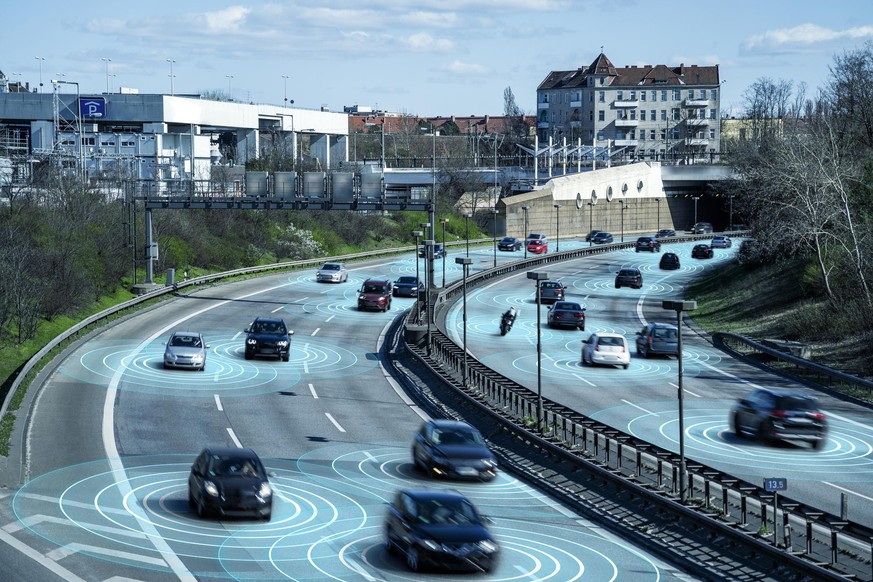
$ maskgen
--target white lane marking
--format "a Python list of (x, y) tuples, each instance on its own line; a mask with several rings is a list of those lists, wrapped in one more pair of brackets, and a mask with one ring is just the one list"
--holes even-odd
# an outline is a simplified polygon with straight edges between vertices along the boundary
[(80, 552), (84, 552), (91, 554), (127, 559), (156, 566), (165, 566), (166, 564), (163, 559), (117, 550), (112, 550), (104, 547), (75, 543), (54, 550), (46, 554), (46, 557), (55, 560), (60, 560), (70, 555)]
[(344, 428), (334, 419), (330, 413), (325, 413), (325, 415), (330, 421), (340, 432), (344, 433), (346, 432)]
[(284, 308), (284, 306), (281, 306), (271, 311), (271, 313), (275, 313), (283, 310)]
[(756, 389), (762, 388), (761, 386), (753, 382), (746, 380), (726, 371), (724, 371), (703, 361), (699, 361), (698, 363), (703, 366), (707, 367), (709, 369), (722, 375), (732, 379), (732, 380), (740, 382)]
[(636, 308), (636, 313), (638, 318), (644, 327), (647, 323), (643, 313), (643, 305), (645, 300), (646, 294), (642, 293), (637, 303)]
[(326, 323), (331, 321), (336, 315), (334, 315), (336, 314), (332, 315), (324, 321), (326, 322)]
[(316, 328), (311, 334), (311, 336), (315, 336), (320, 330), (320, 328)]
[(379, 461), (367, 451), (364, 451), (364, 456), (371, 462), (376, 463)]
[[(688, 394), (692, 396), (700, 398), (702, 396), (693, 392), (692, 392), (686, 388), (683, 387), (683, 392)], [(672, 382), (668, 382), (668, 385), (673, 387), (677, 389), (678, 391), (678, 384)]]
[(311, 384), (308, 384), (310, 391), (314, 399), (318, 399), (319, 397), (316, 392), (314, 385), (310, 383)]
[(228, 427), (227, 426), (227, 431), (231, 439), (237, 447), (238, 448), (243, 448), (241, 441), (238, 439), (234, 432), (232, 428)]
[(299, 303), (299, 302), (307, 300), (309, 298), (307, 295), (306, 297), (298, 298), (291, 302), (294, 303)]
[(701, 396), (687, 389), (684, 389), (684, 392), (692, 396), (700, 398)]
[(35, 550), (8, 533), (0, 531), (0, 540), (13, 548), (20, 553), (28, 557), (56, 575), (63, 580), (74, 582), (85, 582), (85, 580), (77, 576), (73, 573)]
[(629, 405), (638, 409), (646, 413), (646, 414), (658, 417), (659, 415), (656, 413), (648, 410), (628, 400), (624, 399), (622, 399), (622, 401)]
[[(143, 533), (138, 531), (108, 526), (80, 521), (72, 522), (67, 518), (63, 518), (45, 515), (36, 515), (27, 517), (18, 522), (13, 522), (1, 528), (6, 532), (11, 534), (26, 528), (30, 529), (37, 524), (48, 523), (68, 527), (79, 528), (89, 531), (99, 531), (109, 533), (116, 536), (124, 536), (136, 539), (146, 539), (147, 536)], [(93, 503), (89, 504), (85, 504), (89, 509), (93, 509)], [(126, 512), (119, 511), (117, 513), (121, 514)], [(65, 502), (64, 506), (70, 506)]]
[(867, 429), (871, 428), (871, 425), (861, 423), (845, 417), (831, 413), (827, 413), (832, 417), (841, 421), (860, 427)]
[[(304, 373), (308, 374), (309, 373), (308, 368), (308, 360), (304, 359), (303, 363)], [(308, 343), (305, 343), (303, 347), (304, 352), (308, 352)]]
[(214, 397), (215, 403), (218, 411), (222, 412), (223, 408), (221, 402), (219, 394), (215, 394)]
[(405, 391), (388, 371), (386, 363), (381, 353), (381, 349), (388, 331), (393, 322), (389, 321), (385, 325), (380, 333), (377, 343), (375, 352), (379, 360), (379, 365), (385, 379), (392, 388), (396, 394), (407, 407), (418, 415), (423, 420), (429, 420), (430, 416), (423, 410), (407, 395)]
[(823, 480), (823, 483), (839, 490), (847, 492), (859, 497), (868, 501), (873, 501), (873, 497), (866, 496), (857, 492), (851, 490)]
[(573, 374), (574, 376), (575, 377), (582, 381), (586, 383), (590, 386), (595, 387), (596, 385), (585, 378), (577, 374)]
[(241, 331), (239, 332), (238, 332), (231, 338), (234, 340), (238, 339), (243, 332)]

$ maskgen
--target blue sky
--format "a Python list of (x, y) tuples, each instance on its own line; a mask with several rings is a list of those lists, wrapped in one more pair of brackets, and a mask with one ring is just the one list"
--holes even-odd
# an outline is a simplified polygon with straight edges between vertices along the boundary
[(839, 0), (833, 3), (807, 0), (656, 1), (640, 0), (285, 0), (276, 2), (151, 0), (147, 2), (92, 0), (88, 2), (3, 0), (0, 68), (10, 80), (39, 85), (41, 65), (45, 92), (52, 90), (48, 80), (59, 77), (78, 82), (84, 95), (128, 86), (144, 93), (170, 93), (170, 68), (175, 93), (230, 92), (236, 100), (281, 104), (286, 96), (299, 107), (326, 107), (335, 112), (354, 104), (415, 115), (503, 115), (503, 89), (510, 87), (524, 113), (535, 114), (535, 89), (550, 71), (587, 67), (602, 50), (616, 66), (654, 64), (719, 65), (723, 82), (722, 111), (737, 115), (742, 111), (742, 93), (759, 77), (807, 83), (809, 96), (825, 83), (834, 56), (873, 41), (873, 3), (869, 0)]

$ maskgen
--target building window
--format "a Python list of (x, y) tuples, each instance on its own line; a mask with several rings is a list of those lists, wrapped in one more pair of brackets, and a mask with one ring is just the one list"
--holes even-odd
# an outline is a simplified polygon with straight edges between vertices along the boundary
[(605, 121), (605, 114), (604, 110), (599, 110), (598, 113), (598, 120), (601, 121)]
[(646, 136), (645, 130), (641, 130), (640, 133), (640, 140), (645, 142)]
[(636, 139), (635, 130), (631, 130), (628, 134), (628, 139), (634, 140)]
[(681, 119), (680, 109), (678, 108), (674, 108), (670, 111), (672, 111), (672, 120), (677, 121)]
[(717, 99), (717, 91), (718, 90), (714, 89), (712, 90), (711, 91), (711, 100), (716, 101)]
[(644, 90), (640, 92), (640, 100), (645, 102), (646, 100), (646, 90), (645, 92)]
[(713, 128), (712, 127), (709, 131), (709, 135), (710, 139), (715, 139), (716, 137), (716, 130)]
[(660, 132), (660, 138), (662, 141), (666, 141), (667, 137), (667, 133), (666, 129), (661, 129)]
[(640, 119), (641, 121), (645, 121), (646, 119), (646, 112), (645, 110), (641, 110), (640, 113)]
[(135, 141), (122, 141), (121, 144), (122, 147), (135, 147), (136, 143)]
[(661, 101), (667, 102), (667, 90), (662, 90), (661, 93)]
[(593, 121), (594, 119), (594, 112), (595, 111), (591, 110), (589, 112), (589, 121)]
[(657, 119), (656, 110), (650, 110), (650, 120), (652, 121), (656, 121)]
[(658, 92), (656, 90), (652, 90), (654, 91), (651, 91), (651, 97), (653, 102), (657, 102), (657, 96)]
[(616, 93), (616, 100), (619, 101), (623, 101), (623, 92), (622, 90), (618, 90)]
[(688, 98), (689, 100), (693, 100), (694, 98), (694, 91), (693, 89), (689, 89), (688, 92)]
[(681, 90), (677, 89), (673, 89), (673, 100), (678, 101), (682, 100), (681, 99)]
[(656, 131), (655, 129), (651, 129), (650, 132), (650, 140), (655, 140), (656, 138)]
[(636, 120), (636, 110), (634, 109), (633, 108), (630, 112), (630, 119), (632, 120)]
[(661, 113), (660, 118), (661, 121), (666, 121), (667, 119), (667, 111), (664, 109), (663, 109), (659, 112)]
[(712, 108), (714, 109), (710, 109), (710, 119), (716, 119), (716, 109)]
[(599, 93), (598, 99), (600, 103), (604, 103), (605, 101), (605, 93), (606, 92), (602, 91), (597, 92)]
[(630, 98), (628, 98), (632, 101), (635, 101), (636, 99), (636, 91), (630, 91)]

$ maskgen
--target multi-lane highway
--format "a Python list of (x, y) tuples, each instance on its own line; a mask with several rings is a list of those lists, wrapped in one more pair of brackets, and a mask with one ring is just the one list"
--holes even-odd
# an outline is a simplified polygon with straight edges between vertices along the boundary
[[(662, 300), (680, 298), (689, 281), (706, 269), (714, 269), (732, 258), (737, 248), (715, 250), (714, 259), (691, 259), (691, 243), (664, 244), (662, 251), (678, 253), (682, 268), (673, 272), (658, 268), (660, 254), (625, 250), (548, 265), (540, 269), (567, 286), (567, 298), (587, 308), (586, 331), (549, 329), (545, 324), (547, 307), (542, 307), (542, 384), (543, 396), (659, 446), (678, 452), (677, 362), (675, 357), (640, 358), (634, 353), (629, 368), (583, 366), (580, 362), (581, 340), (593, 332), (616, 332), (627, 336), (632, 352), (635, 335), (647, 321), (675, 323), (675, 312), (662, 310)], [(826, 395), (818, 395), (829, 422), (829, 438), (821, 451), (812, 451), (808, 446), (774, 445), (738, 439), (730, 429), (728, 412), (737, 399), (757, 386), (804, 387), (732, 359), (686, 327), (684, 335), (685, 444), (687, 457), (760, 485), (764, 477), (787, 477), (789, 496), (839, 515), (842, 493), (847, 495), (850, 519), (873, 527), (873, 428), (869, 410)], [(535, 285), (521, 272), (467, 292), (467, 346), (479, 361), (534, 390), (537, 384)], [(619, 267), (639, 267), (645, 279), (642, 289), (614, 288), (614, 276)], [(462, 306), (459, 301), (447, 315), (446, 326), (455, 341), (462, 343)], [(508, 336), (500, 337), (498, 329), (500, 314), (512, 305), (519, 310), (519, 318)]]
[[(562, 580), (593, 579), (675, 580), (688, 578), (654, 556), (570, 512), (504, 472), (492, 483), (435, 483), (414, 471), (408, 454), (412, 436), (424, 415), (388, 378), (377, 351), (390, 321), (413, 301), (396, 298), (389, 314), (357, 312), (356, 291), (366, 277), (382, 274), (394, 278), (417, 271), (412, 253), (392, 260), (354, 264), (348, 284), (317, 284), (313, 272), (294, 272), (198, 290), (121, 321), (71, 347), (53, 366), (32, 405), (27, 428), (26, 485), (0, 496), (0, 555), (6, 580), (421, 580), (382, 548), (382, 523), (387, 499), (400, 487), (453, 487), (465, 493), (493, 520), (492, 528), (502, 547), (502, 560), (489, 579)], [(271, 521), (199, 519), (187, 506), (187, 473), (196, 454), (205, 444), (252, 447), (272, 472), (276, 497)], [(243, 359), (243, 329), (257, 315), (281, 315), (294, 331), (290, 362)], [(162, 369), (163, 343), (176, 328), (202, 331), (210, 345), (205, 372)], [(499, 307), (483, 297), (482, 320), (470, 324), (491, 342)], [(509, 280), (504, 293), (526, 300), (527, 281)], [(490, 248), (474, 252), (477, 268), (488, 267), (493, 259)], [(524, 319), (506, 340), (515, 342), (529, 333)], [(445, 268), (450, 279), (460, 275), (450, 256)], [(516, 260), (523, 253), (499, 253), (499, 261)], [(580, 336), (567, 334), (568, 350)], [(524, 369), (526, 356), (519, 353), (516, 365)], [(597, 325), (597, 309), (591, 309), (592, 325)], [(530, 307), (522, 307), (522, 317), (533, 315)], [(450, 579), (434, 571), (429, 579)], [(639, 361), (628, 372), (639, 376)], [(438, 261), (436, 281), (441, 282), (441, 265)]]

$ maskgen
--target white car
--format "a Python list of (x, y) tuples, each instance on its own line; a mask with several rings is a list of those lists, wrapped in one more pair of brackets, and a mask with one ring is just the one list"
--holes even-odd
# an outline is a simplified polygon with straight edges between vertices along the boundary
[(317, 271), (316, 278), (318, 282), (333, 282), (340, 283), (348, 281), (348, 271), (343, 263), (327, 262)]
[(581, 361), (583, 365), (588, 364), (592, 366), (596, 364), (611, 365), (621, 365), (626, 370), (630, 363), (630, 353), (626, 338), (620, 334), (608, 333), (594, 333), (582, 342)]
[(206, 352), (210, 347), (204, 340), (201, 333), (185, 331), (175, 331), (167, 342), (163, 359), (163, 365), (165, 369), (174, 368), (183, 368), (204, 371), (206, 362)]

